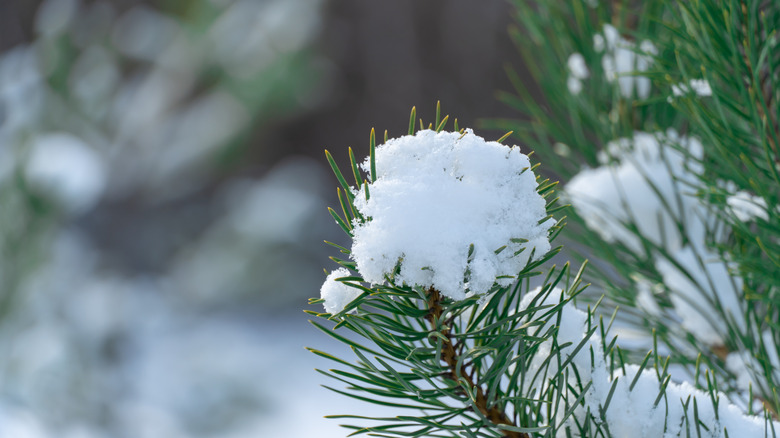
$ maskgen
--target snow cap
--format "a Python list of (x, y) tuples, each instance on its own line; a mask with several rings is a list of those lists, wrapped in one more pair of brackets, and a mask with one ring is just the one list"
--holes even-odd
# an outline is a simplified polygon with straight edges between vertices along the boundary
[[(400, 266), (400, 271), (394, 278), (394, 283), (436, 288), (445, 295), (456, 300), (488, 292), (495, 283), (507, 287), (528, 262), (532, 251), (534, 261), (550, 250), (548, 232), (555, 222), (552, 218), (539, 224), (547, 215), (545, 199), (537, 193), (537, 183), (528, 158), (519, 148), (486, 141), (468, 129), (462, 133), (422, 130), (415, 134), (390, 140), (376, 149), (376, 180), (368, 184), (370, 197), (367, 201), (364, 187), (356, 193), (355, 208), (370, 221), (354, 223), (352, 257), (364, 280), (379, 285)], [(361, 166), (368, 173), (371, 165), (368, 159)]]

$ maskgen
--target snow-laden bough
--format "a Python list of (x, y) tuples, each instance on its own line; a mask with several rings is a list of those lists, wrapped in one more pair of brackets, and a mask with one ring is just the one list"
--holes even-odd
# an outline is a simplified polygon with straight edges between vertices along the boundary
[[(612, 369), (601, 353), (603, 349), (601, 335), (593, 333), (579, 352), (575, 350), (589, 331), (588, 314), (574, 307), (571, 301), (561, 306), (561, 316), (550, 321), (538, 331), (542, 334), (549, 329), (549, 324), (559, 321), (555, 345), (564, 345), (560, 351), (562, 362), (572, 356), (570, 366), (576, 367), (577, 373), (568, 373), (569, 381), (563, 386), (565, 399), (576, 400), (579, 382), (592, 382), (583, 398), (584, 407), (576, 409), (573, 416), (565, 420), (569, 424), (582, 423), (586, 412), (597, 413), (613, 437), (652, 438), (690, 436), (685, 432), (697, 434), (694, 424), (694, 417), (703, 425), (698, 436), (705, 438), (744, 437), (763, 437), (768, 428), (780, 429), (780, 423), (765, 423), (764, 419), (748, 415), (726, 398), (725, 394), (717, 393), (719, 401), (715, 406), (709, 393), (696, 388), (688, 382), (667, 382), (663, 397), (658, 397), (664, 384), (659, 378), (656, 370), (632, 365)], [(539, 287), (526, 295), (521, 302), (520, 310), (532, 306), (558, 305), (562, 290), (556, 288), (542, 300), (534, 300), (543, 290)], [(548, 366), (549, 356), (554, 347), (552, 338), (543, 342), (530, 362), (526, 375), (536, 375), (538, 370)], [(556, 381), (532, 381), (529, 385), (535, 385), (536, 393), (545, 394)], [(558, 410), (559, 418), (548, 418), (558, 424), (564, 420), (565, 410)], [(557, 436), (567, 436), (562, 428)]]

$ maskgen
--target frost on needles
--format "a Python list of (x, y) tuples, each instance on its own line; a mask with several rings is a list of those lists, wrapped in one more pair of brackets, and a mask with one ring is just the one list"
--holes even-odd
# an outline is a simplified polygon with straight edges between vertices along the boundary
[[(437, 132), (424, 130), (392, 140), (376, 148), (377, 179), (355, 194), (355, 207), (368, 221), (354, 223), (352, 257), (362, 278), (373, 284), (380, 284), (399, 267), (394, 283), (435, 288), (450, 298), (459, 300), (471, 295), (488, 293), (495, 282), (502, 286), (509, 285), (530, 259), (537, 259), (551, 250), (547, 234), (556, 221), (547, 218), (545, 199), (537, 193), (537, 183), (528, 158), (518, 148), (486, 141), (469, 130), (462, 132)], [(368, 158), (362, 166), (365, 171), (371, 171)]]

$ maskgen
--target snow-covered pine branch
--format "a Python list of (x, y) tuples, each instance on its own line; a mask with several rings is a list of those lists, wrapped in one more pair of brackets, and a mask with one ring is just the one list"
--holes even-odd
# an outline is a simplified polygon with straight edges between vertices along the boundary
[[(361, 165), (350, 155), (355, 185), (349, 185), (331, 156), (327, 154), (343, 188), (342, 216), (330, 211), (352, 239), (351, 249), (340, 248), (349, 259), (333, 259), (342, 266), (327, 277), (320, 300), (328, 313), (309, 312), (337, 324), (331, 329), (315, 322), (321, 330), (351, 345), (357, 357), (351, 361), (312, 350), (346, 368), (322, 373), (349, 384), (344, 394), (397, 409), (412, 409), (415, 413), (389, 418), (367, 418), (357, 414), (337, 417), (357, 419), (363, 424), (346, 427), (393, 436), (445, 436), (431, 434), (448, 432), (462, 436), (636, 436), (640, 437), (681, 436), (693, 430), (702, 436), (721, 437), (736, 431), (762, 437), (777, 425), (765, 418), (749, 416), (719, 391), (715, 376), (705, 371), (710, 387), (704, 391), (689, 383), (672, 381), (668, 360), (655, 349), (636, 364), (625, 361), (617, 338), (606, 338), (612, 324), (599, 319), (595, 307), (579, 311), (575, 302), (584, 290), (580, 273), (550, 267), (542, 279), (542, 265), (552, 256), (550, 241), (563, 226), (548, 215), (557, 200), (546, 202), (555, 186), (536, 177), (529, 159), (516, 148), (485, 141), (470, 130), (446, 132), (437, 119), (437, 129), (417, 131), (375, 147), (372, 134), (370, 154)], [(686, 181), (672, 176), (690, 168), (685, 153), (661, 147), (672, 140), (695, 151), (702, 145), (671, 133), (653, 135), (640, 133), (609, 148), (603, 169), (589, 170), (569, 185), (568, 195), (607, 241), (619, 242), (637, 253), (660, 251), (676, 268), (686, 268), (682, 253), (691, 246), (703, 251), (706, 225), (695, 222), (700, 207), (697, 198), (670, 207), (652, 194), (677, 193)], [(685, 326), (704, 342), (721, 343), (717, 329), (702, 322), (714, 309), (685, 307), (685, 302), (674, 302)], [(622, 204), (625, 210), (607, 218), (592, 200)], [(622, 228), (637, 216), (651, 222), (634, 225), (641, 239)], [(619, 200), (621, 188), (647, 193), (641, 197)], [(623, 185), (622, 174), (634, 180), (637, 187)], [(351, 338), (337, 332), (342, 327), (353, 333)], [(692, 242), (691, 233), (703, 234)]]

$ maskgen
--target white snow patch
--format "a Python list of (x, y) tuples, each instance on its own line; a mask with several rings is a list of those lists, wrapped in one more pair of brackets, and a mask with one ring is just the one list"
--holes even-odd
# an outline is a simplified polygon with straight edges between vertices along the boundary
[(48, 438), (52, 435), (47, 434), (43, 426), (33, 413), (23, 408), (14, 406), (4, 402), (0, 407), (0, 436), (19, 438)]
[(736, 352), (732, 352), (727, 355), (725, 362), (726, 369), (736, 375), (736, 384), (738, 388), (744, 391), (748, 391), (751, 385), (756, 387), (751, 374), (758, 371), (760, 373), (762, 368), (759, 362), (753, 357), (748, 356), (744, 353)]
[(613, 25), (605, 24), (603, 28), (603, 36), (595, 35), (593, 40), (594, 48), (597, 52), (605, 51), (602, 61), (602, 66), (607, 82), (618, 82), (621, 94), (625, 97), (630, 98), (634, 96), (634, 90), (640, 99), (645, 99), (649, 96), (651, 83), (649, 78), (633, 74), (648, 70), (652, 63), (652, 56), (657, 55), (657, 50), (652, 42), (645, 40), (640, 43), (638, 50), (636, 44), (621, 37), (617, 29)]
[(699, 340), (710, 345), (723, 345), (724, 340), (721, 334), (729, 331), (724, 327), (726, 322), (721, 320), (721, 311), (741, 330), (746, 329), (742, 308), (744, 301), (741, 295), (742, 281), (740, 277), (730, 275), (728, 264), (721, 259), (719, 255), (704, 248), (695, 248), (688, 246), (671, 254), (671, 260), (659, 256), (656, 261), (656, 267), (663, 278), (664, 282), (672, 291), (670, 298), (682, 320), (681, 325)]
[(336, 281), (337, 278), (346, 277), (351, 275), (349, 271), (345, 268), (339, 268), (328, 275), (320, 291), (321, 298), (325, 300), (323, 304), (326, 311), (333, 314), (340, 313), (352, 301), (361, 295), (361, 290), (350, 286), (340, 281)]
[(752, 195), (745, 191), (739, 191), (727, 198), (727, 204), (732, 210), (737, 219), (743, 222), (751, 221), (757, 217), (765, 221), (769, 220), (766, 201), (763, 198)]
[(579, 53), (572, 53), (567, 60), (567, 65), (569, 73), (567, 80), (567, 87), (572, 95), (578, 95), (582, 89), (582, 80), (589, 77), (589, 72), (583, 55)]
[(0, 121), (0, 137), (5, 142), (12, 143), (18, 133), (24, 132), (40, 123), (39, 118), (44, 110), (44, 102), (47, 89), (41, 69), (41, 63), (34, 46), (18, 46), (4, 53), (0, 58), (0, 110), (2, 114)]
[(604, 37), (606, 43), (606, 47), (611, 50), (612, 50), (621, 39), (620, 35), (617, 29), (613, 26), (609, 24), (605, 24), (603, 27), (603, 31)]
[(637, 274), (632, 278), (637, 287), (637, 291), (636, 302), (638, 307), (644, 310), (647, 314), (655, 317), (659, 317), (663, 314), (662, 310), (658, 304), (655, 295), (659, 293), (663, 292), (661, 285), (655, 284), (649, 280)]
[(69, 212), (78, 213), (87, 210), (97, 202), (102, 194), (106, 184), (106, 171), (101, 157), (79, 138), (67, 133), (50, 133), (36, 137), (25, 170), (26, 176), (34, 186), (50, 194), (61, 203)]
[(688, 93), (692, 91), (698, 96), (712, 96), (712, 90), (709, 83), (706, 79), (691, 79), (687, 85), (682, 83), (672, 86), (672, 91), (674, 96), (680, 96)]
[[(689, 229), (689, 233), (700, 237), (698, 241), (704, 241), (704, 228), (700, 219), (704, 212), (703, 207), (695, 196), (680, 195), (680, 203), (676, 201), (676, 193), (687, 193), (693, 190), (687, 185), (696, 182), (697, 163), (669, 145), (677, 142), (687, 149), (695, 159), (701, 156), (702, 145), (697, 138), (679, 138), (676, 132), (670, 130), (666, 134), (637, 132), (632, 138), (624, 138), (608, 143), (605, 153), (600, 155), (600, 160), (604, 165), (594, 169), (584, 169), (567, 183), (566, 192), (570, 201), (589, 227), (598, 233), (608, 242), (621, 242), (634, 252), (640, 254), (643, 250), (642, 241), (626, 224), (635, 223), (639, 233), (653, 243), (671, 250), (682, 248), (683, 240), (675, 223), (680, 219)], [(611, 157), (615, 163), (607, 164)]]
[(583, 85), (581, 80), (570, 75), (567, 79), (567, 87), (569, 91), (572, 95), (578, 95), (582, 91)]
[[(550, 250), (548, 231), (556, 221), (551, 219), (539, 224), (546, 216), (545, 199), (536, 192), (537, 183), (528, 158), (516, 147), (508, 147), (495, 142), (487, 142), (468, 129), (464, 133), (423, 130), (414, 135), (390, 140), (376, 149), (377, 180), (369, 185), (370, 199), (366, 201), (364, 187), (356, 193), (355, 206), (368, 221), (354, 224), (352, 254), (360, 273), (367, 282), (379, 284), (400, 265), (400, 272), (394, 279), (395, 283), (436, 288), (450, 298), (457, 299), (488, 292), (495, 283), (506, 287), (528, 262), (532, 251), (534, 261)], [(368, 173), (371, 165), (368, 158), (361, 166)], [(525, 244), (511, 239), (526, 239)], [(473, 244), (473, 254), (469, 255), (469, 247)]]
[(600, 34), (597, 34), (593, 35), (593, 46), (595, 51), (599, 53), (603, 52), (606, 46), (606, 43), (604, 38), (605, 37)]
[[(680, 138), (673, 130), (663, 134), (636, 133), (632, 139), (622, 139), (609, 143), (605, 153), (599, 157), (604, 165), (594, 169), (585, 169), (575, 176), (566, 187), (567, 197), (588, 226), (608, 242), (621, 242), (633, 253), (641, 257), (645, 256), (644, 244), (639, 235), (648, 240), (651, 258), (668, 289), (682, 327), (702, 342), (711, 345), (720, 345), (727, 330), (723, 323), (715, 323), (722, 311), (733, 327), (744, 329), (741, 293), (742, 280), (730, 273), (731, 265), (706, 247), (706, 237), (709, 227), (707, 209), (692, 192), (701, 170), (697, 160), (702, 155), (702, 145), (696, 138)], [(648, 314), (657, 316), (659, 309), (652, 305), (652, 296), (641, 282), (636, 282), (638, 303)], [(690, 156), (671, 146), (679, 144)]]
[(574, 53), (569, 56), (567, 61), (567, 65), (570, 73), (574, 77), (578, 79), (584, 79), (589, 77), (589, 71), (586, 64), (585, 60), (582, 54), (578, 53)]
[[(571, 363), (577, 370), (581, 382), (594, 382), (583, 399), (590, 412), (598, 416), (609, 396), (613, 383), (617, 380), (610, 402), (604, 413), (604, 418), (612, 436), (644, 438), (673, 437), (685, 436), (683, 419), (687, 416), (693, 431), (694, 405), (692, 399), (686, 408), (685, 402), (691, 397), (696, 399), (698, 418), (707, 429), (701, 428), (702, 437), (724, 438), (724, 429), (743, 437), (763, 437), (765, 424), (761, 418), (747, 416), (736, 406), (730, 403), (724, 393), (718, 393), (720, 401), (716, 410), (706, 392), (697, 389), (687, 382), (670, 382), (662, 399), (654, 406), (661, 384), (653, 368), (643, 370), (637, 379), (634, 388), (630, 387), (640, 368), (635, 365), (626, 365), (624, 376), (620, 367), (616, 367), (614, 374), (610, 373), (608, 364), (602, 356), (602, 340), (597, 331), (587, 340), (585, 345), (573, 359)], [(561, 360), (566, 360), (583, 339), (588, 327), (586, 314), (569, 303), (562, 307), (557, 337), (557, 345), (572, 343), (561, 350)], [(532, 376), (543, 367), (552, 347), (552, 338), (542, 344), (531, 362), (527, 375)], [(567, 388), (578, 388), (577, 378), (570, 372), (564, 395), (571, 403), (578, 397)], [(560, 289), (556, 289), (543, 301), (534, 305), (558, 305), (561, 294)], [(521, 308), (526, 309), (533, 298), (541, 292), (538, 287), (523, 298)], [(532, 383), (540, 391), (548, 390), (551, 381), (536, 381)], [(573, 416), (584, 420), (585, 409), (576, 409)], [(547, 419), (558, 424), (563, 418)], [(565, 408), (558, 411), (558, 417), (564, 416)], [(575, 419), (570, 418), (566, 424), (574, 424)], [(565, 431), (560, 430), (558, 436), (566, 436)], [(543, 333), (548, 329), (544, 326), (539, 333)], [(593, 366), (591, 366), (591, 350), (593, 354)], [(775, 423), (777, 429), (780, 425)]]

